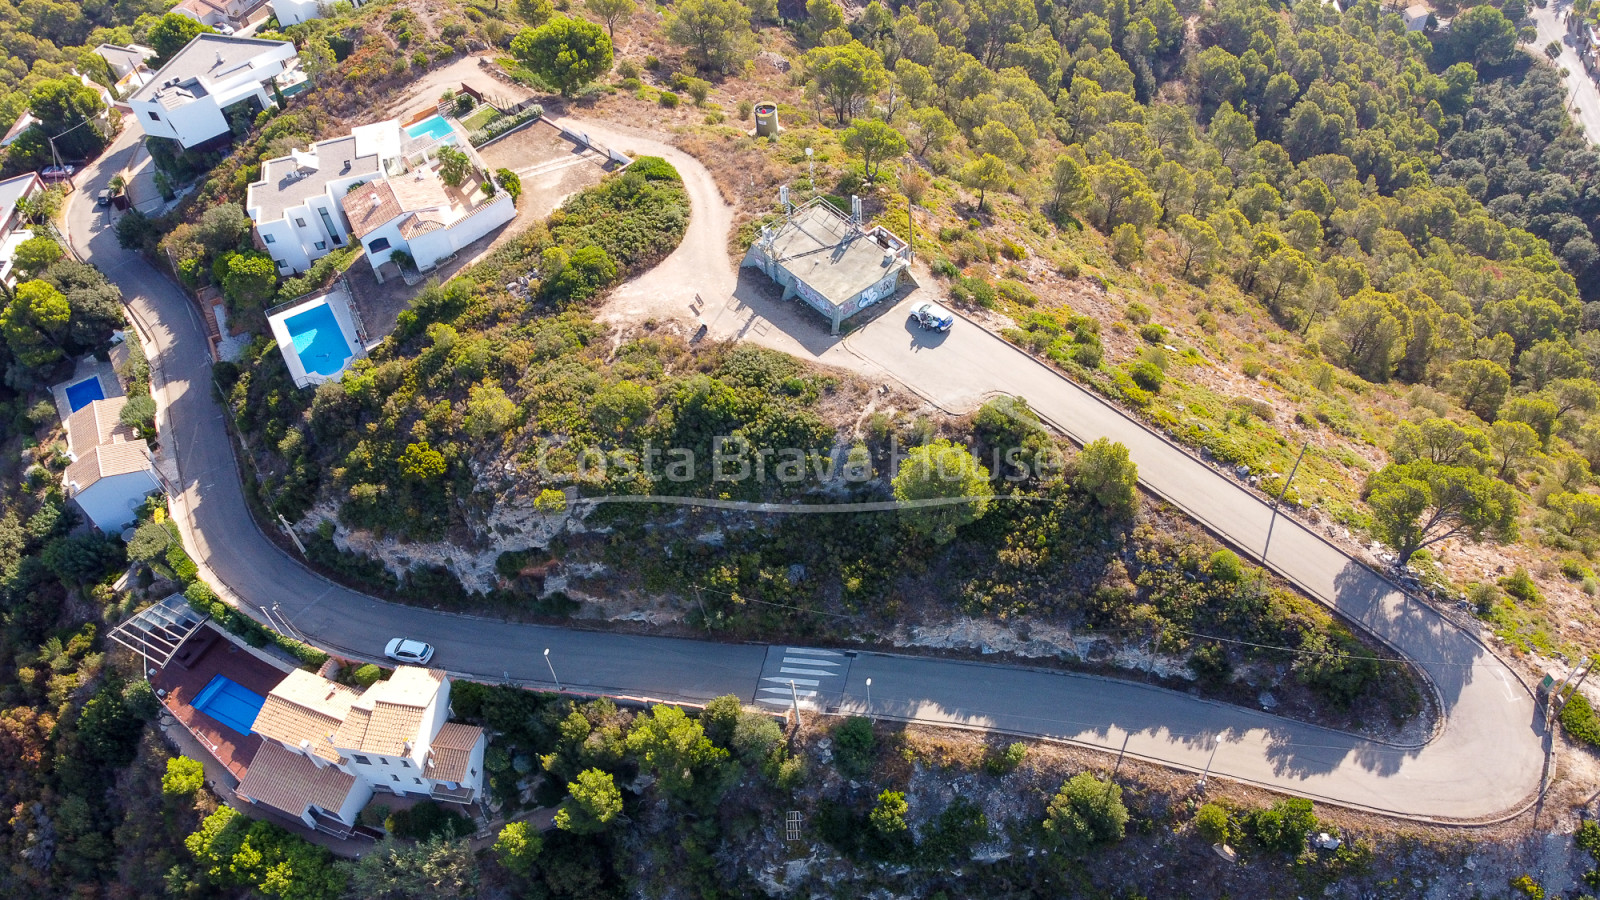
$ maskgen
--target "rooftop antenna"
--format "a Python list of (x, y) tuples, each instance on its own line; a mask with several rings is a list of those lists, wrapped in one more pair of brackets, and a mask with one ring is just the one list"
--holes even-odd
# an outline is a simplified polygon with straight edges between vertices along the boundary
[(857, 195), (852, 195), (851, 200), (852, 208), (851, 219), (851, 223), (858, 228), (861, 227), (863, 219), (863, 208), (861, 199)]
[(781, 185), (779, 200), (781, 206), (786, 214), (790, 213), (792, 209), (789, 197), (789, 189), (787, 185)]

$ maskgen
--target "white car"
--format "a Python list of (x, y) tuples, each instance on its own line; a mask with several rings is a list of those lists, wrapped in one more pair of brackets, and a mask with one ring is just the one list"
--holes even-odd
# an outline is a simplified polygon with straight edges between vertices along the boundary
[(384, 654), (390, 658), (401, 662), (422, 665), (430, 661), (434, 653), (434, 648), (428, 643), (409, 639), (395, 638), (388, 643)]
[(235, 35), (235, 29), (229, 25), (225, 24), (217, 24), (212, 28), (218, 33), (227, 36)]
[(912, 308), (911, 315), (924, 329), (939, 332), (949, 331), (954, 322), (954, 315), (931, 301), (920, 302)]

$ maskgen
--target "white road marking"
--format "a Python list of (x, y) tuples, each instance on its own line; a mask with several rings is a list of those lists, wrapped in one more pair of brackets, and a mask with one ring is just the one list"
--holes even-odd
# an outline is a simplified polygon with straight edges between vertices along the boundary
[(781, 667), (779, 671), (783, 674), (807, 675), (826, 676), (837, 676), (838, 673), (822, 670)]

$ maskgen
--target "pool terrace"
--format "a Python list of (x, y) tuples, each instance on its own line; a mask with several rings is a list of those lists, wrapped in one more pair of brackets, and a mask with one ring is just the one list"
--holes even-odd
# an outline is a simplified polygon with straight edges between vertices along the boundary
[(321, 294), (300, 299), (268, 311), (269, 326), (296, 386), (303, 387), (336, 380), (353, 359), (364, 356), (363, 331), (347, 289), (341, 284)]
[[(263, 697), (293, 668), (287, 664), (275, 665), (240, 645), (209, 623), (199, 628), (179, 647), (168, 664), (155, 672), (150, 680), (168, 711), (192, 733), (220, 763), (236, 776), (242, 778), (263, 740), (253, 733), (243, 733), (199, 707), (213, 706), (220, 690), (231, 690), (216, 679), (220, 676), (247, 692)], [(239, 710), (225, 707), (220, 710), (222, 718), (237, 717)], [(212, 694), (202, 700), (209, 687)]]

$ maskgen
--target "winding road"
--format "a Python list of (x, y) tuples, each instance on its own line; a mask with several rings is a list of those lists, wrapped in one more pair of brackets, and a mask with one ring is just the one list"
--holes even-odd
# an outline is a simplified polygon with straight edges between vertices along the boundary
[(193, 304), (164, 276), (116, 244), (108, 212), (86, 202), (121, 166), (134, 145), (127, 133), (83, 175), (66, 213), (71, 242), (118, 285), (151, 359), (173, 514), (202, 573), (225, 598), (259, 617), (270, 606), (311, 642), (347, 656), (376, 658), (388, 638), (401, 634), (428, 639), (438, 647), (437, 663), (458, 676), (617, 696), (699, 701), (727, 692), (772, 701), (791, 677), (829, 706), (907, 721), (998, 730), (1068, 741), (1344, 805), (1420, 819), (1474, 821), (1505, 817), (1528, 807), (1540, 789), (1547, 737), (1533, 699), (1514, 673), (1478, 641), (1290, 519), (1277, 517), (1253, 495), (1109, 405), (969, 322), (931, 340), (893, 309), (843, 340), (819, 336), (807, 325), (782, 328), (793, 312), (749, 295), (726, 257), (732, 214), (707, 170), (682, 151), (640, 135), (586, 121), (584, 129), (606, 146), (665, 156), (683, 173), (695, 210), (683, 245), (658, 268), (617, 289), (618, 300), (680, 309), (697, 295), (743, 313), (737, 334), (829, 363), (897, 380), (943, 408), (962, 413), (996, 392), (1021, 395), (1053, 426), (1081, 443), (1102, 436), (1127, 444), (1145, 485), (1418, 664), (1435, 688), (1443, 722), (1431, 741), (1413, 747), (1388, 744), (1130, 682), (1005, 666), (893, 655), (717, 643), (514, 624), (386, 603), (324, 580), (263, 536), (249, 513), (221, 407), (213, 394), (206, 336)]

